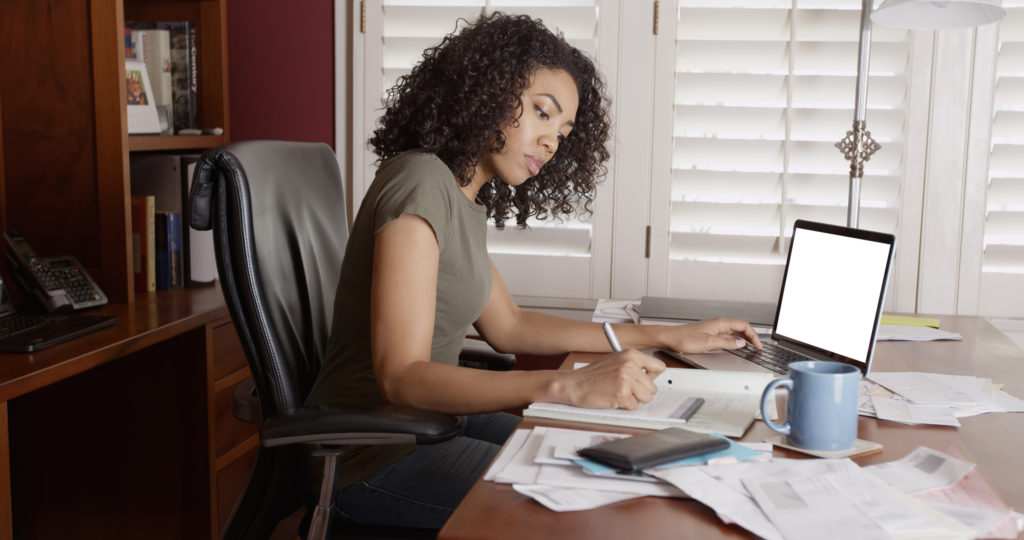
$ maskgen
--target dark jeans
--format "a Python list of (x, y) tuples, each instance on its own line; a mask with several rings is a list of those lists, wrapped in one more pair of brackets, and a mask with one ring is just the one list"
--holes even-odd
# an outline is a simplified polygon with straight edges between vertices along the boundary
[(507, 413), (494, 413), (466, 417), (463, 435), (440, 444), (419, 446), (412, 452), (393, 464), (373, 474), (362, 481), (348, 486), (335, 495), (333, 510), (343, 517), (364, 523), (409, 527), (440, 529), (489, 464), (505, 441), (514, 431), (521, 418)]

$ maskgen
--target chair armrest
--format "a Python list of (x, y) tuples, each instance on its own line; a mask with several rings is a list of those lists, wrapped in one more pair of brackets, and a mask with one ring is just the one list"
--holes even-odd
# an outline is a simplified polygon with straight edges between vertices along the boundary
[(254, 424), (260, 424), (262, 420), (261, 410), (258, 397), (256, 393), (255, 383), (251, 376), (239, 384), (235, 389), (232, 413), (234, 417), (242, 421)]
[(306, 407), (270, 418), (261, 426), (260, 433), (262, 446), (271, 447), (301, 443), (308, 443), (332, 445), (433, 444), (445, 441), (459, 434), (462, 430), (463, 418), (455, 416), (408, 407), (384, 405), (378, 407), (368, 408)]
[(507, 371), (513, 368), (516, 360), (515, 355), (506, 353), (501, 353), (495, 350), (486, 342), (479, 339), (465, 338), (463, 341), (463, 348), (459, 357), (459, 366), (496, 371)]

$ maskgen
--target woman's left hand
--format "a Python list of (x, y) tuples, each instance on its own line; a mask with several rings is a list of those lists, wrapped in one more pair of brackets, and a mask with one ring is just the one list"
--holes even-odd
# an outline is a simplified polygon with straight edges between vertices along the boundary
[(739, 319), (715, 318), (671, 328), (666, 337), (668, 348), (682, 353), (700, 353), (718, 349), (739, 349), (749, 343), (758, 349), (762, 348), (759, 337), (747, 321)]

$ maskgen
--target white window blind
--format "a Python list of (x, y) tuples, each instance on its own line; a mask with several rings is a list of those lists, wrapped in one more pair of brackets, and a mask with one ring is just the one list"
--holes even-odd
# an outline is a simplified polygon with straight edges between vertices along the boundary
[[(834, 146), (852, 126), (860, 14), (860, 0), (679, 0), (677, 17), (668, 282), (669, 296), (775, 302), (793, 222), (797, 217), (845, 225), (850, 165)], [(861, 190), (860, 227), (894, 233), (897, 224), (908, 75), (909, 33), (875, 25), (873, 29), (866, 127), (883, 148), (867, 161)]]
[[(561, 32), (569, 42), (596, 59), (598, 43), (598, 0), (450, 0), (444, 1), (385, 0), (380, 3), (381, 28), (380, 45), (382, 49), (380, 72), (384, 93), (419, 62), (425, 49), (437, 45), (443, 37), (467, 24), (458, 20), (474, 21), (479, 15), (500, 11), (513, 14), (526, 14), (541, 19), (548, 27)], [(586, 299), (594, 296), (593, 270), (592, 227), (590, 220), (542, 221), (530, 220), (527, 230), (517, 230), (513, 222), (507, 222), (504, 231), (490, 226), (488, 239), (489, 251), (512, 292), (521, 296), (577, 298)], [(369, 131), (376, 121), (375, 115), (367, 124)], [(364, 72), (373, 74), (373, 66), (367, 65)], [(357, 145), (365, 145), (365, 141), (357, 141)]]
[(1024, 317), (1024, 248), (1024, 2), (1003, 1), (1008, 14), (999, 24), (999, 46), (997, 59), (989, 177), (984, 235), (979, 311), (989, 316)]

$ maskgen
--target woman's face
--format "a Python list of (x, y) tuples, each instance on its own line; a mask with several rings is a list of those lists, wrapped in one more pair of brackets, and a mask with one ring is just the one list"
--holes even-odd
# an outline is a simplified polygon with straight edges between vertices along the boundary
[(477, 171), (488, 179), (496, 175), (509, 185), (520, 185), (529, 178), (537, 175), (545, 163), (551, 159), (564, 139), (573, 129), (579, 102), (576, 84), (566, 71), (541, 68), (534, 73), (530, 86), (521, 94), (522, 113), (518, 119), (511, 121), (501, 128), (505, 138), (505, 146), (499, 153), (486, 152)]

